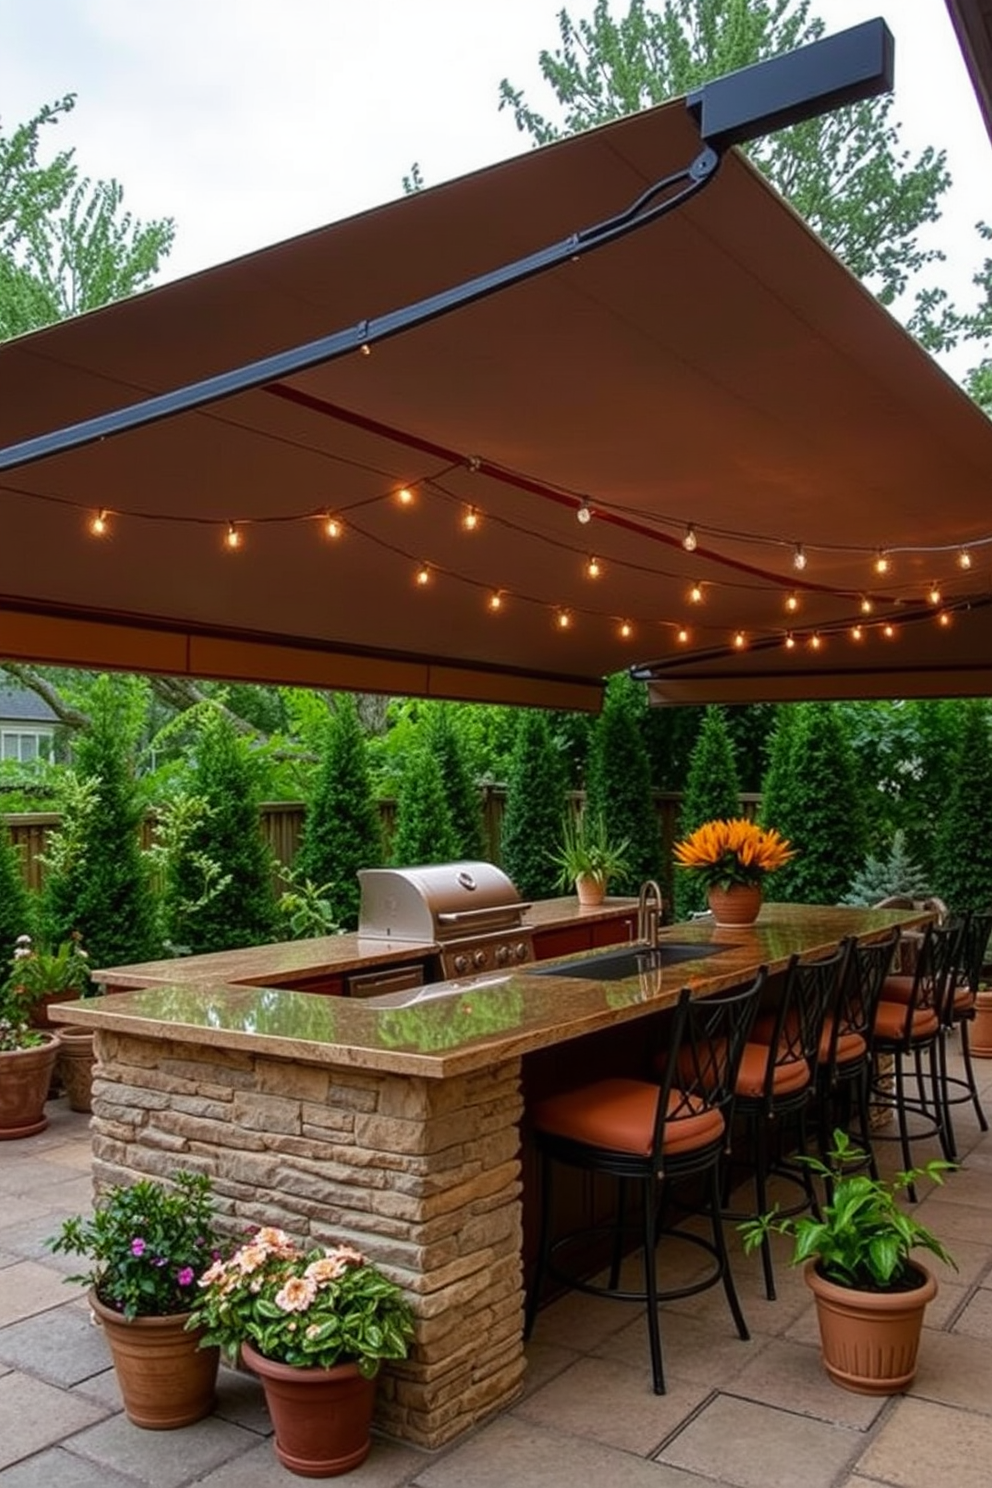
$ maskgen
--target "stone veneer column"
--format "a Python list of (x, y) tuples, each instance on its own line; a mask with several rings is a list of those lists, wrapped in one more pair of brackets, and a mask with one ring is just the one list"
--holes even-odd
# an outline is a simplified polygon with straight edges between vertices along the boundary
[(225, 1227), (234, 1235), (250, 1224), (278, 1224), (299, 1239), (320, 1244), (343, 1238), (357, 1245), (405, 1289), (417, 1316), (416, 1344), (409, 1360), (383, 1370), (375, 1423), (392, 1435), (434, 1449), (517, 1397), (523, 1376), (520, 1142), (522, 1103), (519, 1060), (476, 1073), (442, 1080), (346, 1069), (100, 1030), (93, 1102), (94, 1175), (98, 1187), (146, 1176), (169, 1178), (179, 1168), (210, 1174)]

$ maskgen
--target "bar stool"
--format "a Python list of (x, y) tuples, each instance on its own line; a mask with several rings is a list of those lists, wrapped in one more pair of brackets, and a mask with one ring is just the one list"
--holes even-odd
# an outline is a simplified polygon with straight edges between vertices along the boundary
[[(755, 1206), (744, 1210), (724, 1206), (723, 1217), (740, 1221), (763, 1215), (769, 1211), (768, 1181), (776, 1175), (799, 1187), (795, 1202), (776, 1206), (783, 1217), (808, 1211), (818, 1216), (818, 1202), (811, 1172), (804, 1159), (807, 1154), (806, 1114), (814, 1092), (826, 1016), (835, 1007), (846, 954), (840, 947), (831, 956), (804, 963), (795, 954), (788, 963), (781, 992), (774, 1011), (759, 1017), (743, 1054), (736, 1084), (735, 1112), (743, 1123), (746, 1159), (752, 1171)], [(770, 1242), (766, 1233), (760, 1245), (766, 1297), (775, 1301), (776, 1292)], [(729, 1161), (725, 1172), (728, 1193), (732, 1166)]]
[[(527, 1300), (525, 1338), (532, 1332), (545, 1279), (550, 1275), (572, 1288), (597, 1295), (645, 1303), (654, 1392), (665, 1394), (658, 1308), (661, 1301), (691, 1296), (722, 1281), (739, 1337), (749, 1337), (732, 1277), (720, 1213), (722, 1165), (729, 1141), (730, 1113), (738, 1067), (766, 974), (763, 967), (747, 990), (694, 1000), (688, 987), (682, 990), (675, 1008), (661, 1082), (620, 1077), (604, 1079), (540, 1102), (530, 1116), (541, 1163), (541, 1218), (538, 1260)], [(557, 1164), (608, 1175), (617, 1181), (617, 1217), (607, 1224), (575, 1230), (556, 1238), (552, 1234), (553, 1173)], [(703, 1179), (713, 1238), (660, 1225), (659, 1212), (670, 1186), (688, 1178)], [(658, 1286), (656, 1254), (661, 1236), (678, 1238), (707, 1252), (714, 1264), (701, 1279), (666, 1289)], [(578, 1255), (598, 1239), (611, 1241), (612, 1257), (606, 1285), (578, 1274)], [(619, 1284), (625, 1238), (638, 1228), (644, 1279), (641, 1290), (621, 1290)], [(626, 1220), (627, 1187), (632, 1183), (639, 1189), (642, 1213), (638, 1226)], [(562, 1258), (572, 1248), (572, 1269)]]
[[(962, 925), (959, 921), (940, 926), (930, 923), (925, 927), (912, 976), (899, 975), (886, 977), (877, 1009), (873, 1046), (872, 1102), (895, 1110), (904, 1169), (912, 1168), (911, 1141), (937, 1136), (945, 1159), (952, 1160), (944, 1091), (940, 1077), (940, 1049), (945, 1013), (945, 999), (952, 990), (961, 941)], [(875, 1061), (878, 1054), (892, 1054), (895, 1085), (894, 1092), (881, 1083)], [(915, 1074), (915, 1095), (908, 1094), (906, 1083), (906, 1063), (911, 1057)], [(910, 1133), (909, 1116), (923, 1119), (924, 1129)], [(907, 1197), (916, 1202), (915, 1184), (906, 1187)], [(889, 1139), (887, 1133), (876, 1132), (876, 1139)], [(929, 1067), (924, 1075), (924, 1059)]]
[[(945, 1000), (940, 1055), (940, 1071), (951, 1159), (958, 1157), (951, 1110), (954, 1104), (972, 1103), (981, 1131), (988, 1131), (989, 1125), (980, 1098), (971, 1057), (969, 1026), (975, 1015), (976, 1001), (992, 928), (992, 913), (967, 912), (961, 916), (952, 917), (961, 921), (961, 937), (955, 974)], [(951, 1076), (948, 1071), (947, 1044), (949, 1037), (958, 1031), (964, 1071), (963, 1077)], [(951, 1094), (952, 1087), (958, 1087), (961, 1093)]]
[[(839, 1127), (847, 1132), (855, 1121), (860, 1149), (865, 1155), (864, 1164), (873, 1178), (878, 1179), (878, 1168), (872, 1144), (870, 1121), (871, 1055), (878, 1003), (901, 937), (898, 926), (882, 939), (865, 944), (850, 936), (842, 944), (844, 962), (839, 976), (835, 1003), (827, 1012), (817, 1063), (815, 1103), (818, 1150), (821, 1161), (829, 1168), (829, 1157), (834, 1145), (833, 1132)], [(832, 1194), (832, 1179), (824, 1178), (828, 1203)]]

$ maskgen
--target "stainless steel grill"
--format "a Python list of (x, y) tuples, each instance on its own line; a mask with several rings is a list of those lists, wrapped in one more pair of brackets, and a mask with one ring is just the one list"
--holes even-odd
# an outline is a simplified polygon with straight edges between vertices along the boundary
[(509, 877), (492, 863), (463, 861), (447, 864), (391, 869), (359, 870), (361, 890), (359, 936), (376, 940), (392, 940), (426, 944), (438, 952), (443, 979), (519, 965), (534, 960), (532, 934), (521, 922), (527, 907)]

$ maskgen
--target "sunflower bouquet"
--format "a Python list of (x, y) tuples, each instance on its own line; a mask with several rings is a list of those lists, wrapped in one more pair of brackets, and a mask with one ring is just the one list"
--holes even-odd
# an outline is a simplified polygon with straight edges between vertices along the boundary
[(736, 885), (761, 883), (765, 875), (778, 869), (795, 856), (794, 851), (775, 829), (760, 827), (745, 818), (706, 822), (674, 847), (675, 865), (693, 873), (709, 888), (728, 889)]

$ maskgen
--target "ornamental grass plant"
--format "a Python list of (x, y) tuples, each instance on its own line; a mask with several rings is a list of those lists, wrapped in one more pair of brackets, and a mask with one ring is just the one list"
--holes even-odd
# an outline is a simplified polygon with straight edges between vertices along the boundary
[(87, 1257), (89, 1268), (65, 1279), (92, 1287), (101, 1303), (128, 1320), (140, 1317), (159, 1317), (188, 1312), (197, 1300), (196, 1280), (218, 1258), (220, 1241), (215, 1229), (210, 1179), (205, 1175), (179, 1171), (170, 1186), (148, 1179), (110, 1188), (101, 1196), (91, 1217), (75, 1216), (65, 1220), (58, 1235), (45, 1242), (53, 1252)]
[(413, 1314), (399, 1287), (382, 1274), (362, 1253), (347, 1243), (304, 1249), (279, 1228), (263, 1227), (254, 1232), (228, 1259), (218, 1258), (199, 1281), (199, 1296), (187, 1326), (204, 1329), (202, 1346), (218, 1345), (231, 1358), (246, 1340), (268, 1360), (296, 1367), (330, 1368), (352, 1362), (368, 1379), (375, 1375), (382, 1360), (406, 1358), (414, 1331)]

